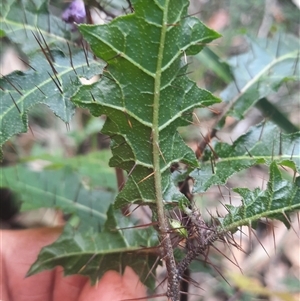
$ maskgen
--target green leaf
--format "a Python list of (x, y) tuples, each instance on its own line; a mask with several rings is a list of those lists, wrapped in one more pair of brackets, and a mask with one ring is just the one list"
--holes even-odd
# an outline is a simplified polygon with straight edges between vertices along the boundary
[[(21, 210), (31, 210), (44, 207), (61, 209), (65, 213), (75, 215), (80, 218), (80, 229), (83, 231), (91, 228), (98, 229), (106, 220), (106, 212), (109, 206), (113, 202), (116, 192), (116, 184), (113, 175), (113, 170), (106, 168), (97, 155), (93, 154), (85, 157), (77, 157), (65, 160), (53, 159), (52, 165), (50, 160), (46, 161), (46, 157), (42, 162), (47, 166), (42, 170), (38, 171), (31, 170), (28, 166), (22, 164), (12, 167), (2, 168), (0, 175), (0, 187), (6, 187), (13, 191), (18, 197), (22, 203)], [(94, 164), (94, 168), (89, 168)]]
[(299, 131), (299, 128), (292, 123), (287, 116), (283, 113), (281, 109), (279, 109), (266, 98), (262, 98), (256, 103), (256, 107), (262, 112), (263, 116), (276, 124), (283, 130), (287, 133), (293, 133)]
[(289, 217), (289, 213), (296, 211), (300, 209), (300, 187), (299, 182), (300, 178), (298, 177), (295, 182), (284, 180), (276, 162), (272, 162), (270, 165), (270, 177), (267, 185), (267, 189), (263, 191), (258, 188), (253, 191), (246, 188), (235, 188), (234, 191), (241, 195), (242, 199), (242, 205), (238, 207), (227, 205), (226, 206), (229, 212), (223, 219), (220, 219), (221, 224), (220, 228), (225, 231), (236, 231), (237, 228), (244, 225), (253, 226), (259, 219), (264, 218), (278, 219), (285, 223), (288, 228), (290, 227)]
[(108, 150), (102, 150), (100, 151), (91, 153), (83, 155), (70, 158), (65, 158), (54, 156), (46, 155), (35, 157), (31, 157), (24, 160), (29, 163), (34, 160), (39, 160), (46, 161), (47, 164), (44, 168), (44, 170), (52, 170), (66, 168), (70, 168), (84, 179), (87, 186), (91, 188), (103, 188), (116, 192), (118, 189), (116, 181), (115, 171), (107, 165), (110, 157), (111, 157), (111, 152)]
[(258, 100), (277, 90), (284, 82), (294, 80), (299, 80), (300, 69), (298, 64), (299, 50), (299, 45), (298, 38), (290, 35), (276, 35), (272, 38), (268, 39), (255, 39), (247, 38), (249, 45), (249, 51), (233, 57), (228, 61), (232, 68), (232, 72), (235, 80), (221, 93), (221, 98), (225, 101), (234, 103), (229, 114), (239, 119), (243, 117), (250, 108), (255, 105)]
[[(238, 172), (258, 164), (265, 164), (269, 165), (274, 161), (281, 165), (286, 166), (292, 169), (296, 172), (300, 172), (300, 132), (291, 134), (283, 134), (278, 127), (271, 123), (263, 123), (252, 128), (245, 134), (240, 137), (231, 145), (224, 143), (217, 143), (213, 149), (219, 158), (212, 160), (217, 163), (212, 167), (210, 160), (202, 163), (200, 168), (193, 171), (190, 175), (195, 179), (194, 188), (194, 193), (203, 192), (213, 185), (225, 184), (229, 177)], [(213, 157), (212, 152), (209, 156)]]
[(52, 51), (53, 62), (51, 67), (43, 54), (36, 54), (29, 58), (31, 68), (24, 72), (17, 71), (0, 79), (0, 97), (1, 101), (0, 106), (0, 147), (10, 138), (14, 135), (26, 132), (28, 125), (28, 118), (27, 114), (30, 108), (36, 104), (41, 103), (46, 105), (60, 118), (65, 122), (69, 123), (75, 111), (75, 105), (69, 100), (81, 85), (80, 78), (83, 77), (88, 79), (97, 74), (101, 74), (103, 70), (104, 64), (96, 61), (89, 56), (90, 62), (88, 66), (83, 52), (74, 53), (71, 60), (60, 51)]
[(98, 26), (80, 25), (79, 29), (92, 48), (95, 54), (108, 63), (104, 76), (96, 83), (90, 86), (82, 87), (72, 100), (79, 106), (90, 109), (91, 113), (96, 116), (105, 114), (107, 119), (102, 132), (111, 136), (113, 157), (110, 162), (110, 166), (116, 166), (126, 170), (129, 175), (128, 181), (116, 200), (116, 206), (120, 207), (130, 203), (155, 203), (157, 199), (156, 191), (158, 183), (155, 179), (159, 177), (164, 200), (169, 201), (176, 201), (183, 197), (172, 182), (170, 168), (173, 163), (180, 161), (193, 166), (198, 166), (194, 153), (187, 147), (177, 132), (177, 127), (190, 124), (193, 109), (210, 105), (220, 101), (207, 91), (200, 89), (184, 75), (187, 67), (180, 58), (185, 54), (196, 54), (203, 48), (203, 44), (207, 43), (218, 37), (217, 33), (204, 26), (197, 18), (187, 17), (188, 1), (147, 1), (136, 0), (131, 2), (135, 9), (135, 13), (115, 19), (107, 25)]
[[(32, 266), (28, 274), (31, 275), (47, 269), (52, 269), (58, 265), (63, 266), (65, 275), (82, 274), (90, 277), (93, 283), (96, 283), (106, 271), (110, 270), (123, 271), (126, 266), (131, 266), (143, 281), (145, 280), (149, 270), (154, 264), (157, 257), (156, 253), (151, 253), (151, 249), (148, 250), (141, 247), (151, 247), (157, 245), (157, 232), (152, 228), (143, 229), (139, 228), (133, 229), (115, 230), (126, 227), (132, 227), (133, 223), (116, 211), (110, 207), (107, 214), (106, 222), (100, 233), (96, 233), (92, 231), (84, 233), (76, 231), (68, 224), (63, 233), (58, 240), (51, 245), (44, 247), (40, 253), (37, 260)], [(154, 288), (155, 280), (153, 276), (147, 278), (146, 283), (149, 287)]]
[(58, 48), (67, 50), (67, 43), (73, 44), (71, 37), (71, 32), (69, 26), (64, 23), (61, 18), (55, 16), (49, 12), (48, 3), (50, 1), (42, 0), (23, 0), (19, 1), (11, 0), (4, 0), (0, 2), (0, 27), (3, 34), (13, 42), (19, 45), (20, 47), (27, 55), (34, 52), (40, 48), (32, 33), (34, 33), (39, 36), (42, 35), (50, 48)]
[(232, 81), (232, 77), (231, 70), (228, 64), (221, 59), (217, 54), (210, 49), (208, 48), (204, 48), (203, 51), (195, 56), (208, 70), (212, 71), (221, 79), (226, 83), (228, 84)]

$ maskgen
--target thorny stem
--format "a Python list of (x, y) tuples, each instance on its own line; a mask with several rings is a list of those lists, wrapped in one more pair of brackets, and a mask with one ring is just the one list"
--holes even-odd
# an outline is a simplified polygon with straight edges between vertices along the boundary
[(171, 239), (169, 232), (167, 219), (165, 213), (164, 203), (161, 183), (160, 162), (161, 157), (159, 146), (159, 116), (160, 94), (162, 70), (162, 64), (167, 28), (168, 8), (170, 0), (167, 0), (165, 4), (159, 50), (155, 78), (154, 96), (153, 115), (153, 125), (152, 138), (153, 154), (154, 176), (157, 210), (161, 240), (164, 252), (163, 256), (164, 256), (168, 273), (168, 289), (167, 296), (172, 301), (179, 301), (179, 282)]

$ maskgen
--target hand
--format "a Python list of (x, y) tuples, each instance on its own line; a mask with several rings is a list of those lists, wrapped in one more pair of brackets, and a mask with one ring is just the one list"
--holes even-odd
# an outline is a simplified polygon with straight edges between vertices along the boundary
[(49, 271), (45, 271), (27, 278), (24, 278), (31, 265), (36, 259), (39, 252), (42, 247), (55, 241), (61, 232), (61, 228), (42, 228), (40, 229), (16, 230), (1, 230), (0, 235), (1, 250), (0, 257), (0, 300), (3, 301), (100, 301), (115, 301), (127, 299), (141, 298), (146, 296), (146, 289), (140, 282), (137, 275), (130, 267), (126, 267), (125, 271), (123, 276), (114, 271), (107, 271), (96, 286), (91, 287), (88, 278), (83, 276), (77, 275), (63, 277), (63, 271), (61, 267)]

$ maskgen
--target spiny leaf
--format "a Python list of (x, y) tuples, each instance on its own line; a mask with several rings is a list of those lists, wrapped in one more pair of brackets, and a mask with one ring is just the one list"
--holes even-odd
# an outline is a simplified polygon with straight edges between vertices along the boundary
[(243, 117), (250, 108), (255, 105), (258, 100), (277, 90), (284, 82), (294, 80), (299, 80), (300, 73), (299, 62), (299, 47), (298, 38), (290, 35), (281, 35), (279, 34), (269, 39), (257, 39), (247, 38), (249, 45), (249, 51), (245, 53), (232, 57), (228, 62), (232, 67), (234, 81), (221, 93), (221, 97), (224, 101), (233, 102), (233, 106), (228, 114), (233, 116), (239, 119)]
[[(126, 266), (131, 266), (140, 277), (141, 279), (145, 279), (149, 270), (155, 262), (157, 255), (141, 247), (151, 247), (157, 245), (157, 235), (153, 228), (142, 229), (140, 228), (135, 229), (115, 230), (119, 228), (133, 226), (132, 222), (110, 207), (107, 214), (106, 222), (100, 233), (96, 233), (93, 231), (83, 233), (74, 230), (70, 225), (66, 226), (64, 231), (58, 240), (51, 245), (44, 247), (40, 253), (37, 260), (32, 266), (29, 272), (29, 276), (45, 269), (51, 269), (59, 265), (63, 266), (65, 275), (80, 274), (85, 275), (90, 277), (93, 283), (96, 283), (106, 271), (111, 270), (123, 271)], [(154, 279), (151, 275), (145, 283), (154, 289)]]
[(104, 66), (104, 64), (91, 59), (88, 67), (84, 52), (73, 53), (72, 60), (59, 51), (52, 51), (52, 56), (54, 60), (51, 67), (43, 54), (37, 54), (29, 58), (31, 68), (24, 72), (17, 71), (0, 79), (0, 100), (0, 146), (14, 135), (27, 131), (28, 123), (28, 118), (27, 114), (30, 108), (38, 103), (42, 103), (48, 106), (53, 112), (57, 116), (67, 123), (69, 123), (75, 111), (75, 105), (69, 100), (81, 85), (80, 77), (89, 78), (96, 74), (101, 74)]
[[(269, 164), (274, 161), (280, 164), (288, 167), (292, 169), (296, 172), (300, 172), (300, 132), (291, 134), (283, 134), (276, 125), (269, 123), (263, 123), (250, 129), (248, 132), (240, 137), (231, 145), (224, 143), (217, 143), (214, 148), (215, 153), (217, 154), (218, 158), (212, 160), (217, 162), (211, 167), (212, 161), (207, 161), (202, 163), (200, 168), (193, 171), (190, 175), (195, 179), (194, 192), (203, 192), (213, 185), (221, 184), (225, 184), (229, 177), (238, 172), (258, 164)], [(210, 156), (215, 156), (211, 152)]]
[(281, 220), (289, 229), (290, 223), (288, 219), (290, 213), (300, 209), (300, 177), (296, 178), (294, 182), (283, 179), (282, 175), (276, 162), (272, 162), (270, 165), (270, 175), (266, 190), (263, 191), (258, 188), (252, 191), (247, 188), (238, 188), (232, 189), (242, 197), (242, 205), (238, 207), (235, 207), (231, 205), (226, 205), (229, 212), (223, 219), (220, 219), (221, 223), (220, 228), (225, 231), (236, 231), (237, 228), (244, 225), (250, 226), (254, 226), (257, 221), (262, 218), (268, 218)]
[[(80, 157), (66, 160), (62, 165), (57, 158), (55, 164), (51, 164), (51, 161), (43, 161), (49, 165), (40, 171), (32, 171), (27, 165), (22, 164), (12, 167), (2, 168), (0, 175), (0, 187), (6, 187), (13, 191), (22, 203), (21, 210), (25, 211), (44, 207), (49, 208), (56, 208), (61, 210), (65, 213), (75, 215), (81, 219), (79, 224), (81, 232), (82, 231), (92, 228), (96, 230), (106, 221), (106, 211), (114, 199), (116, 191), (111, 188), (117, 186), (109, 181), (115, 181), (111, 174), (108, 173), (104, 164), (97, 165), (97, 175), (91, 169), (89, 174), (86, 169), (96, 162), (100, 163), (96, 156), (84, 158), (86, 161), (84, 166), (80, 166)], [(96, 186), (96, 177), (100, 178)]]
[(27, 55), (39, 49), (39, 45), (36, 42), (32, 32), (36, 33), (40, 39), (42, 34), (50, 49), (54, 47), (67, 50), (67, 43), (72, 43), (70, 28), (59, 17), (55, 16), (49, 12), (48, 3), (50, 1), (40, 0), (31, 1), (29, 0), (14, 1), (16, 0), (4, 0), (0, 2), (0, 27), (4, 35), (9, 38), (12, 42), (17, 43)]
[[(161, 174), (162, 189), (165, 201), (178, 200), (182, 197), (172, 182), (169, 169), (173, 163), (181, 161), (193, 166), (197, 166), (197, 162), (193, 153), (185, 144), (177, 132), (177, 127), (189, 124), (191, 120), (191, 113), (194, 108), (207, 106), (220, 101), (205, 90), (201, 90), (185, 76), (186, 68), (181, 60), (183, 53), (194, 54), (200, 51), (206, 43), (218, 37), (217, 33), (207, 28), (196, 18), (186, 17), (188, 1), (167, 1), (163, 3), (152, 1), (145, 2), (136, 0), (131, 2), (135, 8), (135, 13), (113, 20), (110, 24), (99, 26), (81, 25), (79, 29), (94, 51), (95, 55), (106, 61), (108, 65), (100, 81), (90, 86), (82, 87), (72, 100), (79, 106), (90, 109), (91, 113), (96, 116), (105, 114), (107, 119), (102, 132), (112, 137), (112, 150), (113, 156), (109, 165), (121, 167), (129, 173), (128, 181), (116, 200), (116, 206), (120, 207), (126, 204), (143, 202), (150, 203), (155, 203), (157, 198), (154, 183), (155, 173)], [(153, 155), (156, 151), (160, 154), (159, 170), (155, 170)]]

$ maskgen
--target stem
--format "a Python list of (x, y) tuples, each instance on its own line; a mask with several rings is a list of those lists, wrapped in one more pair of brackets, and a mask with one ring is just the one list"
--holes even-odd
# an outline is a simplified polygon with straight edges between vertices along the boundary
[(155, 77), (154, 95), (153, 116), (152, 144), (153, 150), (154, 181), (155, 183), (156, 200), (160, 234), (164, 251), (164, 257), (166, 264), (168, 275), (168, 290), (167, 295), (170, 300), (175, 301), (179, 301), (179, 280), (177, 276), (177, 272), (176, 263), (174, 258), (173, 249), (169, 232), (167, 220), (165, 214), (162, 186), (160, 163), (159, 134), (159, 116), (160, 94), (162, 70), (162, 65), (164, 48), (166, 36), (167, 26), (168, 8), (170, 0), (166, 0), (164, 12), (159, 51)]

